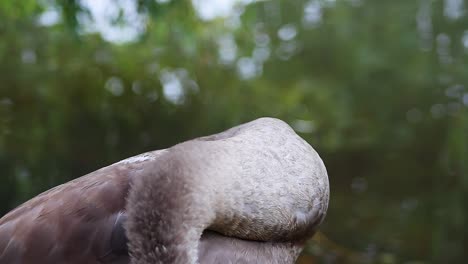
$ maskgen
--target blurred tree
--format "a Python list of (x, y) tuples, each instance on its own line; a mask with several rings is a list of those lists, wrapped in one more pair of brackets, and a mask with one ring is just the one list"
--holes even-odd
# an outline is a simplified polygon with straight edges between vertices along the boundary
[(1, 1), (0, 7), (0, 163), (2, 170), (0, 190), (1, 212), (5, 213), (19, 203), (46, 189), (126, 157), (149, 150), (167, 147), (183, 140), (217, 131), (260, 116), (276, 116), (288, 122), (321, 153), (329, 170), (332, 192), (329, 214), (322, 230), (336, 243), (312, 242), (308, 252), (317, 262), (332, 263), (352, 262), (387, 263), (413, 262), (462, 263), (466, 256), (464, 250), (468, 245), (463, 225), (467, 222), (468, 165), (468, 79), (468, 40), (466, 7), (464, 1), (372, 1), (358, 0), (258, 1), (246, 5), (238, 3), (226, 17), (207, 18), (198, 1), (132, 1), (26, 1)]

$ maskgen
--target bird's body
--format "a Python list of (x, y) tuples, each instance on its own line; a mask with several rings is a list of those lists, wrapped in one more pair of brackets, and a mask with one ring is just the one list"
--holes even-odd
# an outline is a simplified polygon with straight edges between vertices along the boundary
[(313, 234), (325, 215), (328, 204), (329, 187), (325, 168), (317, 153), (282, 121), (269, 118), (262, 118), (215, 135), (184, 142), (168, 149), (150, 152), (124, 160), (54, 188), (28, 201), (0, 219), (0, 263), (24, 264), (35, 263), (132, 263), (136, 264), (163, 263), (293, 263), (304, 245), (305, 240)]

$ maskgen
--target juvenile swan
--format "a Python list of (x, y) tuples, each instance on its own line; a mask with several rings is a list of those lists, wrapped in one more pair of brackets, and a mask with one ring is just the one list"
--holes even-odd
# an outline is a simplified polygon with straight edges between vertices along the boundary
[(221, 263), (294, 263), (308, 238), (312, 236), (325, 216), (329, 199), (329, 186), (327, 173), (323, 162), (311, 146), (301, 138), (284, 122), (273, 118), (262, 118), (234, 127), (221, 133), (184, 142), (167, 149), (145, 153), (119, 162), (49, 190), (26, 202), (0, 219), (0, 263), (91, 263), (130, 263), (134, 264), (175, 263), (179, 264), (192, 263), (210, 264)]

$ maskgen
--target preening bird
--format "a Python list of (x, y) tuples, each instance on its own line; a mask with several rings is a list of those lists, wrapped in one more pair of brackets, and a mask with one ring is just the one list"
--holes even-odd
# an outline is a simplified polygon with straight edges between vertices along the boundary
[(228, 263), (294, 263), (308, 238), (312, 236), (325, 216), (329, 199), (329, 186), (326, 168), (316, 151), (284, 122), (273, 118), (261, 118), (232, 128), (221, 133), (184, 142), (167, 149), (145, 153), (116, 163), (51, 189), (24, 203), (0, 219), (0, 264), (57, 263), (79, 264), (117, 263), (148, 264), (161, 263), (199, 263), (203, 264)]

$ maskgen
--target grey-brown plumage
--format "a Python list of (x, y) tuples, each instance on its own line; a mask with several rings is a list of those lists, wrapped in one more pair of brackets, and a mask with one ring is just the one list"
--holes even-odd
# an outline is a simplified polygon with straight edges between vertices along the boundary
[(329, 190), (327, 174), (323, 164), (317, 153), (284, 122), (271, 118), (261, 118), (215, 135), (184, 142), (168, 149), (146, 153), (117, 163), (52, 189), (28, 201), (0, 219), (0, 263), (132, 263), (136, 264), (171, 263), (294, 263), (305, 242), (314, 232), (323, 219), (328, 206)]

